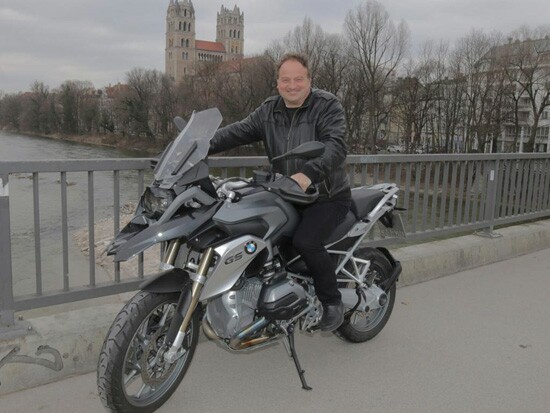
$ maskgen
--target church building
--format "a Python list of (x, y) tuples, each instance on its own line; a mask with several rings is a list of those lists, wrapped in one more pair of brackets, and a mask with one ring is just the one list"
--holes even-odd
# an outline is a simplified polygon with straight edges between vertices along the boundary
[(170, 0), (167, 12), (166, 27), (165, 73), (178, 82), (186, 76), (195, 74), (197, 66), (202, 62), (221, 62), (242, 59), (244, 55), (244, 15), (236, 5), (230, 10), (222, 5), (220, 10), (217, 14), (216, 41), (209, 41), (196, 39), (195, 30), (195, 10), (191, 0)]

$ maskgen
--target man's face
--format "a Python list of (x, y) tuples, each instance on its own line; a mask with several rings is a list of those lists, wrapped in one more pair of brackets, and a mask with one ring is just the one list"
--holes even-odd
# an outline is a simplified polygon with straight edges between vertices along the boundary
[(309, 78), (307, 69), (299, 62), (295, 60), (288, 60), (281, 65), (277, 81), (277, 88), (279, 93), (282, 97), (287, 107), (292, 108), (300, 107), (308, 96), (311, 88), (311, 79)]

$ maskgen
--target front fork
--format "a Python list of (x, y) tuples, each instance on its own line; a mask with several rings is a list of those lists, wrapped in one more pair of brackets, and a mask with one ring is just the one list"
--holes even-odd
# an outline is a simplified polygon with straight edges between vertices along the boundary
[[(165, 343), (171, 347), (168, 350), (165, 354), (165, 360), (172, 363), (178, 359), (181, 355), (179, 351), (185, 337), (189, 323), (199, 301), (201, 291), (206, 281), (207, 274), (214, 255), (214, 248), (208, 248), (202, 256), (196, 273), (188, 273), (192, 283), (191, 289), (185, 289), (181, 295), (177, 305), (176, 312), (167, 335)], [(171, 254), (172, 262), (167, 263), (173, 265), (175, 258), (175, 254)], [(167, 257), (173, 248), (172, 244), (168, 247)]]

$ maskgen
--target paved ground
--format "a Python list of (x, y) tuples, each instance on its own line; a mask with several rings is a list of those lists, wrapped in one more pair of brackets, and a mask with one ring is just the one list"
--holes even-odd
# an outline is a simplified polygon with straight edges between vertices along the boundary
[[(158, 412), (177, 412), (331, 412), (337, 411), (422, 413), (431, 412), (549, 412), (550, 405), (550, 248), (538, 252), (424, 283), (399, 289), (394, 313), (384, 331), (371, 342), (355, 345), (346, 343), (329, 334), (310, 336), (301, 333), (297, 338), (297, 346), (312, 392), (301, 391), (296, 371), (281, 344), (248, 354), (231, 354), (208, 342), (201, 342), (190, 370), (177, 392)], [(11, 413), (103, 412), (96, 391), (94, 372), (32, 389), (0, 397), (0, 411)]]

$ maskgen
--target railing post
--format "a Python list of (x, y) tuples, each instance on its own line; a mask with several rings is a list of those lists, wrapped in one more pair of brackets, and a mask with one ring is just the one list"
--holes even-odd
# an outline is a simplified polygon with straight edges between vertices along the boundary
[(496, 197), (497, 195), (499, 171), (499, 164), (498, 160), (487, 160), (486, 175), (486, 192), (487, 196), (484, 214), (484, 221), (490, 225), (475, 233), (477, 235), (488, 238), (498, 238), (503, 236), (501, 234), (494, 232), (495, 213), (497, 202)]
[(16, 325), (15, 318), (12, 274), (10, 224), (9, 195), (9, 176), (7, 175), (0, 175), (0, 286), (0, 340), (25, 333), (25, 328), (20, 325)]

